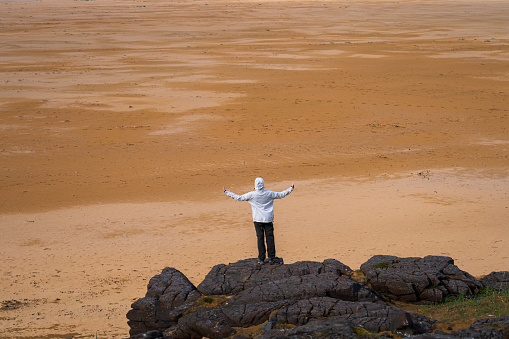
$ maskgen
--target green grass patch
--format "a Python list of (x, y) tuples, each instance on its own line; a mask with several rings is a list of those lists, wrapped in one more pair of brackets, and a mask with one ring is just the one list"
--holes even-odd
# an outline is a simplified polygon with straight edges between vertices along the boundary
[(203, 297), (201, 300), (202, 302), (210, 304), (214, 302), (214, 299), (211, 297)]
[(365, 339), (372, 338), (379, 338), (380, 336), (381, 335), (372, 333), (361, 327), (354, 326), (352, 327), (358, 337), (363, 338), (367, 338)]
[(390, 267), (390, 265), (386, 263), (382, 262), (383, 263), (379, 263), (373, 268), (378, 269), (385, 269), (389, 267)]
[(482, 318), (499, 317), (505, 314), (509, 314), (509, 289), (497, 292), (490, 289), (486, 289), (479, 294), (471, 297), (459, 296), (449, 297), (443, 302), (430, 305), (424, 305), (421, 309), (422, 314), (434, 318), (441, 322), (446, 322), (464, 320), (470, 320), (474, 321)]
[(194, 300), (193, 305), (184, 312), (184, 316), (195, 311), (199, 308), (202, 307), (217, 307), (223, 304), (227, 301), (227, 297), (222, 295), (216, 295), (212, 296), (204, 296)]

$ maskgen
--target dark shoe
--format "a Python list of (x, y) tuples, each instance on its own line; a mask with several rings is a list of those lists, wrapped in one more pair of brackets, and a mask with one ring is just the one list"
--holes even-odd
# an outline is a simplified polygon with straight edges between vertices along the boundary
[(269, 262), (271, 265), (278, 264), (283, 264), (283, 259), (281, 258), (276, 257), (272, 258), (269, 258)]
[(259, 259), (258, 258), (257, 262), (259, 265), (263, 265), (264, 263), (264, 261), (263, 261)]

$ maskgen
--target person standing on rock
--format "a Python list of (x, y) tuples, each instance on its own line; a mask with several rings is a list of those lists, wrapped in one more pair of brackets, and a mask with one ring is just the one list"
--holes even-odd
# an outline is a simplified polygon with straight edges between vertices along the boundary
[(242, 195), (238, 195), (223, 188), (224, 193), (228, 196), (239, 201), (246, 201), (250, 203), (252, 208), (252, 214), (257, 237), (258, 251), (258, 264), (263, 264), (266, 258), (265, 237), (267, 245), (267, 252), (270, 265), (282, 261), (276, 257), (273, 222), (274, 216), (273, 203), (274, 199), (282, 199), (294, 190), (294, 183), (287, 189), (281, 192), (276, 192), (265, 189), (264, 180), (259, 177), (255, 179), (255, 190)]

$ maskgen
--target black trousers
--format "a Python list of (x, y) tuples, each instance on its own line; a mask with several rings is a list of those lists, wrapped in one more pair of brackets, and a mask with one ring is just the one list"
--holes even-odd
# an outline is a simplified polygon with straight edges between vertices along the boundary
[[(267, 251), (268, 257), (272, 259), (276, 257), (275, 245), (274, 236), (274, 229), (272, 221), (271, 223), (254, 222), (257, 237), (258, 253), (258, 259), (263, 261), (266, 257), (266, 251)], [(266, 237), (267, 249), (265, 246), (265, 239)]]

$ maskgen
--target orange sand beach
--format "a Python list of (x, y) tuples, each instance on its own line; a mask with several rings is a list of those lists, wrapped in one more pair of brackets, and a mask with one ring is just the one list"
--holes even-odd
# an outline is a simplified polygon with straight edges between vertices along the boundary
[(276, 250), (288, 262), (334, 258), (355, 269), (376, 253), (403, 256), (447, 255), (462, 269), (476, 276), (509, 269), (509, 101), (509, 5), (508, 1), (438, 0), (393, 1), (236, 1), (174, 0), (28, 1), (0, 0), (0, 291), (0, 338), (126, 338), (129, 330), (125, 316), (133, 301), (145, 295), (148, 280), (167, 266), (177, 268), (198, 285), (212, 266), (256, 256), (256, 242), (249, 204), (237, 202), (223, 195), (222, 186), (238, 194), (251, 190), (256, 176), (264, 177), (268, 189), (281, 191), (295, 181), (295, 192), (275, 204)]

